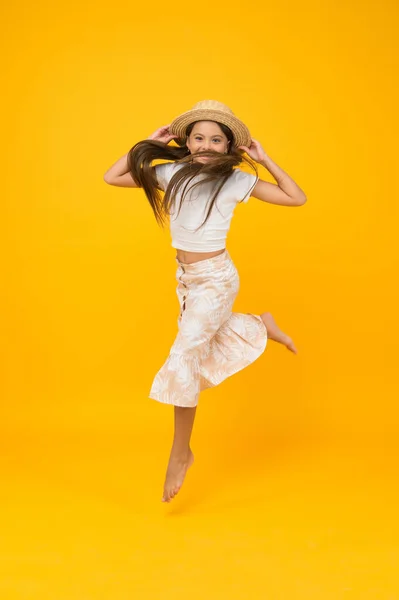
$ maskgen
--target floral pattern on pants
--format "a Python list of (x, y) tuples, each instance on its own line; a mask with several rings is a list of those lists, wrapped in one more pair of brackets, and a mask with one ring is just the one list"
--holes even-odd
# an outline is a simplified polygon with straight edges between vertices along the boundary
[(267, 344), (267, 333), (266, 328), (260, 316), (250, 313), (232, 313), (232, 307), (239, 290), (239, 275), (227, 249), (222, 254), (190, 264), (182, 263), (176, 258), (178, 265), (176, 275), (180, 313), (178, 319), (178, 332), (167, 359), (156, 375), (150, 391), (149, 397), (163, 403), (184, 407), (193, 407), (197, 405), (200, 391), (218, 385), (225, 379), (252, 363), (264, 352)]

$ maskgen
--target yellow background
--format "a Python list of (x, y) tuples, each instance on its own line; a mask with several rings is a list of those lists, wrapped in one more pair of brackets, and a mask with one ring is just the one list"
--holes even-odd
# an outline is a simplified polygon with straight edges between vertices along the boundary
[[(397, 117), (398, 95), (397, 5), (393, 2), (290, 2), (237, 4), (210, 2), (29, 3), (24, 1), (2, 7), (2, 243), (2, 404), (1, 595), (3, 599), (80, 600), (147, 598), (393, 600), (399, 599), (398, 490), (397, 280), (398, 276)], [(147, 398), (154, 375), (165, 359), (177, 329), (176, 266), (168, 232), (159, 230), (143, 191), (110, 187), (103, 182), (104, 171), (134, 144), (207, 97), (227, 103), (271, 156), (307, 193), (307, 205), (292, 210), (254, 200), (237, 208), (227, 243), (242, 280), (235, 308), (239, 313), (271, 311), (280, 326), (292, 336), (300, 353), (296, 356), (272, 342), (257, 362), (202, 396), (192, 439), (196, 461), (179, 496), (168, 506), (160, 502), (172, 431), (172, 409)], [(275, 181), (261, 166), (260, 177)]]

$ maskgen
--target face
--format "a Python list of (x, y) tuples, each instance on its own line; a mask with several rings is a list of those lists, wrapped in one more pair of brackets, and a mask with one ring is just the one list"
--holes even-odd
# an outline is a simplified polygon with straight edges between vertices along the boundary
[[(195, 124), (186, 142), (187, 146), (192, 154), (198, 152), (210, 150), (222, 153), (226, 153), (228, 151), (229, 141), (218, 124), (211, 121), (200, 121)], [(213, 159), (210, 157), (203, 156), (194, 158), (195, 161), (206, 162)]]

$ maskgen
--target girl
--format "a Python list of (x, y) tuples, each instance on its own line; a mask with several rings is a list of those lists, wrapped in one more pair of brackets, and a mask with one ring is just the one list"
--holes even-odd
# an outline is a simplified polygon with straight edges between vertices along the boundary
[[(127, 187), (142, 187), (161, 227), (169, 219), (173, 246), (176, 250), (177, 274), (177, 293), (180, 305), (178, 332), (167, 359), (156, 375), (149, 394), (150, 398), (174, 406), (174, 438), (165, 480), (162, 502), (169, 502), (179, 491), (188, 468), (194, 462), (190, 441), (199, 394), (205, 389), (216, 385), (253, 362), (264, 352), (268, 339), (284, 344), (293, 354), (297, 351), (290, 337), (281, 331), (270, 314), (234, 313), (232, 307), (239, 289), (239, 275), (225, 245), (234, 208), (238, 202), (247, 202), (251, 196), (265, 202), (287, 206), (301, 206), (307, 201), (304, 192), (265, 152), (260, 143), (251, 137), (247, 128), (225, 104), (207, 99), (197, 103), (194, 108), (177, 117), (171, 124), (159, 128), (146, 140), (140, 141), (104, 173), (104, 180), (111, 185)], [(259, 179), (254, 161), (262, 165), (275, 177), (276, 184)], [(245, 160), (255, 171), (255, 175), (243, 171), (237, 167)], [(153, 166), (152, 162), (158, 159), (171, 161)], [(176, 146), (167, 145), (174, 139)]]

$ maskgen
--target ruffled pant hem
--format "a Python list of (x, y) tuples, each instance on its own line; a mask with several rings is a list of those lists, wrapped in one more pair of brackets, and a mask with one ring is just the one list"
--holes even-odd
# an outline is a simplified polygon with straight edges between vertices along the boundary
[(265, 350), (267, 343), (267, 330), (260, 316), (250, 313), (232, 313), (228, 320), (224, 323), (205, 347), (203, 352), (189, 353), (177, 353), (172, 351), (154, 379), (149, 395), (150, 398), (162, 403), (182, 407), (197, 407), (200, 392), (217, 385), (257, 360)]

